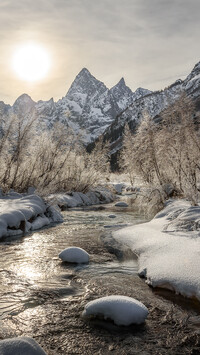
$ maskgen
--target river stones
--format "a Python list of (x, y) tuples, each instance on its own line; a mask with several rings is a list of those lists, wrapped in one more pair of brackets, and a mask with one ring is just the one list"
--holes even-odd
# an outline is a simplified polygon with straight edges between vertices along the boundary
[(125, 202), (124, 202), (120, 201), (122, 202), (118, 202), (114, 205), (117, 207), (128, 207), (128, 204)]
[(47, 355), (44, 351), (35, 340), (29, 337), (15, 337), (17, 338), (13, 338), (2, 340), (0, 342), (0, 355)]
[(111, 218), (116, 218), (116, 215), (112, 214), (107, 217)]
[(89, 261), (89, 255), (84, 249), (77, 247), (68, 247), (59, 254), (59, 257), (62, 261), (72, 263), (88, 263)]
[(103, 316), (105, 320), (109, 319), (113, 320), (116, 325), (121, 325), (128, 326), (132, 324), (140, 324), (144, 322), (148, 314), (148, 310), (144, 304), (133, 298), (125, 296), (117, 295), (113, 295), (111, 296), (107, 296), (97, 299), (86, 304), (85, 308), (82, 315), (86, 318), (90, 318), (94, 316), (99, 317)]

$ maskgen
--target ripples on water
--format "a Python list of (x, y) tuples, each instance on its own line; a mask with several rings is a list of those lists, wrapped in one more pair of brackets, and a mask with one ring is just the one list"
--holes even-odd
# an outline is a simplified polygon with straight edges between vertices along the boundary
[[(132, 254), (119, 252), (119, 245), (115, 244), (110, 235), (110, 231), (124, 225), (145, 222), (146, 218), (137, 212), (122, 210), (107, 206), (104, 211), (82, 210), (78, 209), (64, 212), (64, 223), (29, 235), (25, 237), (8, 239), (0, 244), (0, 339), (20, 335), (28, 335), (34, 337), (44, 348), (48, 355), (107, 354), (111, 352), (116, 355), (139, 354), (174, 354), (191, 354), (190, 349), (196, 351), (199, 341), (195, 334), (188, 338), (195, 323), (195, 331), (198, 326), (199, 317), (194, 313), (190, 311), (189, 316), (194, 315), (191, 328), (188, 324), (188, 314), (172, 303), (154, 295), (144, 282), (137, 277), (137, 261)], [(134, 328), (113, 327), (113, 325), (104, 322), (89, 324), (84, 322), (80, 316), (85, 304), (92, 299), (111, 294), (121, 294), (133, 297), (140, 300), (148, 307), (150, 314), (144, 327), (140, 329)], [(62, 263), (58, 257), (59, 252), (71, 245), (84, 248), (90, 255), (90, 263), (86, 265), (73, 265)], [(115, 214), (117, 218), (109, 218), (109, 214)], [(100, 329), (95, 328), (100, 325)]]
[[(100, 245), (100, 234), (104, 233), (105, 226), (114, 227), (124, 225), (124, 221), (127, 223), (140, 222), (144, 220), (138, 213), (130, 213), (116, 212), (116, 219), (108, 218), (112, 210), (102, 211), (86, 211), (77, 209), (64, 212), (64, 223), (42, 231), (34, 233), (24, 237), (8, 239), (0, 244), (0, 281), (1, 285), (0, 294), (0, 319), (22, 312), (24, 309), (34, 307), (44, 302), (46, 297), (56, 297), (66, 295), (77, 295), (83, 291), (78, 284), (78, 288), (71, 282), (72, 276), (76, 273), (87, 278), (91, 276), (98, 275), (118, 273), (125, 273), (129, 274), (137, 272), (137, 262), (130, 261), (109, 261), (110, 256), (103, 253), (99, 256), (91, 256), (91, 260), (90, 264), (82, 266), (67, 266), (61, 263), (58, 257), (59, 252), (70, 245), (83, 245), (87, 250), (87, 242), (91, 246), (96, 243)], [(95, 254), (95, 246), (93, 246), (94, 252)], [(103, 257), (105, 259), (102, 264)]]

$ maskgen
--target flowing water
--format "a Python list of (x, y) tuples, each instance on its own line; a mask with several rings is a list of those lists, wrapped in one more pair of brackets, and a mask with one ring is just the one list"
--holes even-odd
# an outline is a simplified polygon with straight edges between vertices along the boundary
[[(185, 354), (198, 354), (200, 344), (199, 335), (200, 318), (199, 305), (193, 302), (189, 303), (168, 293), (162, 295), (159, 291), (153, 292), (137, 275), (137, 259), (129, 250), (125, 250), (112, 239), (110, 231), (128, 224), (141, 223), (146, 221), (146, 217), (133, 210), (113, 207), (108, 205), (102, 210), (97, 208), (77, 209), (64, 212), (64, 223), (52, 227), (29, 235), (25, 237), (8, 239), (0, 243), (0, 339), (21, 335), (28, 335), (34, 337), (49, 355), (72, 354)], [(121, 294), (133, 297), (143, 302), (148, 308), (150, 313), (145, 325), (138, 327), (117, 327), (113, 323), (100, 320), (85, 321), (81, 316), (85, 303), (98, 297), (112, 294)], [(90, 255), (90, 263), (86, 265), (73, 265), (62, 263), (58, 257), (59, 252), (72, 245), (84, 248)]]

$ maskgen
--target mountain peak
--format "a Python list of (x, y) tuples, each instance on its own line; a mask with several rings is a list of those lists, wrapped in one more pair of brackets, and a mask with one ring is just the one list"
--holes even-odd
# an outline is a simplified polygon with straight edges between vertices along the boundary
[(18, 97), (14, 103), (13, 108), (15, 113), (23, 111), (23, 112), (27, 111), (26, 112), (30, 111), (34, 107), (35, 103), (29, 95), (24, 93)]
[(194, 67), (191, 72), (186, 78), (185, 81), (187, 82), (194, 79), (196, 77), (200, 75), (200, 62), (198, 62)]
[(76, 77), (66, 95), (68, 98), (74, 95), (74, 93), (78, 93), (85, 94), (91, 96), (95, 94), (96, 93), (101, 94), (105, 91), (107, 90), (107, 89), (103, 82), (102, 82), (98, 80), (91, 74), (87, 68), (83, 68)]
[(119, 96), (120, 95), (121, 97), (122, 92), (125, 93), (125, 91), (128, 95), (132, 96), (132, 92), (130, 88), (126, 85), (124, 78), (122, 77), (118, 83), (110, 89), (111, 93), (115, 96)]
[(126, 84), (124, 78), (122, 77), (119, 82), (118, 82), (116, 86), (122, 86), (120, 87), (125, 86), (126, 86)]
[(200, 62), (198, 62), (194, 67), (191, 73), (191, 75), (195, 76), (200, 74)]
[(78, 76), (83, 75), (91, 75), (90, 71), (86, 68), (85, 67), (83, 68), (82, 69), (79, 73)]
[(19, 96), (16, 100), (14, 104), (19, 103), (17, 102), (22, 102), (22, 101), (26, 103), (33, 102), (34, 104), (34, 102), (30, 96), (28, 94), (24, 93), (23, 94)]
[(137, 88), (135, 92), (133, 94), (134, 99), (138, 99), (142, 97), (152, 93), (153, 92), (149, 90), (144, 88), (138, 87), (140, 88)]

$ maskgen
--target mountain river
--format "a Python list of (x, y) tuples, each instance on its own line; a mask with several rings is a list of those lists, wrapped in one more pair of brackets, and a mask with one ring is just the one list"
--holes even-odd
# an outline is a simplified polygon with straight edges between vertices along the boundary
[[(31, 336), (42, 346), (48, 355), (75, 355), (82, 354), (86, 355), (105, 354), (127, 355), (136, 354), (200, 354), (200, 304), (185, 299), (170, 292), (150, 289), (137, 274), (137, 259), (129, 250), (125, 250), (111, 238), (111, 230), (130, 224), (146, 222), (146, 217), (137, 211), (128, 208), (117, 208), (113, 205), (87, 207), (85, 209), (77, 208), (63, 212), (64, 218), (64, 223), (55, 225), (24, 237), (7, 239), (0, 243), (0, 339), (23, 335)], [(119, 327), (110, 322), (102, 320), (95, 320), (86, 321), (81, 316), (85, 304), (93, 299), (112, 294), (125, 295), (136, 298), (145, 304), (149, 310), (149, 315), (144, 325), (140, 326)], [(84, 248), (90, 255), (90, 263), (86, 265), (73, 265), (62, 263), (58, 257), (59, 252), (69, 246), (76, 246)], [(109, 218), (114, 214), (116, 218)]]

